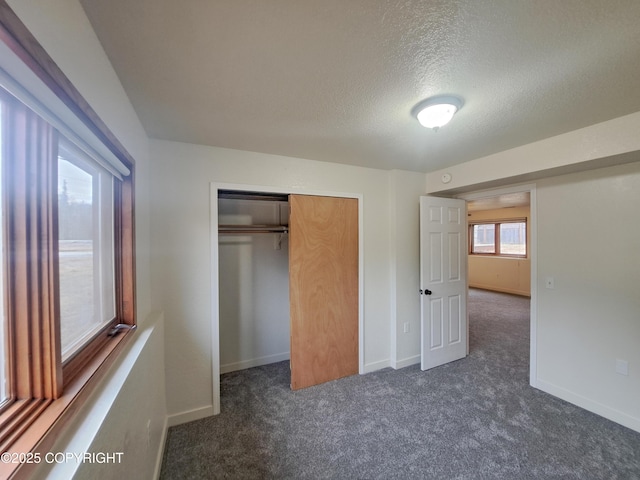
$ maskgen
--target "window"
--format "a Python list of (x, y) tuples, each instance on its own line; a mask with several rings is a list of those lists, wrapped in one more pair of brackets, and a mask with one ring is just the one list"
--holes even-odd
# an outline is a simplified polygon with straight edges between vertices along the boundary
[[(4, 2), (0, 0), (0, 171), (0, 382), (0, 452), (25, 454), (52, 443), (43, 440), (46, 435), (56, 436), (77, 409), (70, 407), (88, 397), (92, 386), (105, 372), (105, 366), (112, 362), (135, 324), (134, 213), (134, 163), (129, 155)], [(0, 478), (7, 478), (17, 473), (28, 475), (29, 464), (0, 462)]]
[(500, 224), (499, 240), (500, 248), (500, 254), (505, 255), (509, 255), (526, 256), (526, 222), (508, 222)]
[(107, 324), (115, 318), (114, 251), (113, 232), (113, 176), (99, 167), (64, 138), (59, 144), (58, 163), (58, 241), (61, 341), (63, 362), (71, 356)]
[(469, 250), (471, 254), (526, 257), (527, 253), (526, 247), (527, 245), (526, 220), (506, 220), (498, 222), (493, 222), (475, 223), (470, 225), (470, 246)]
[(481, 224), (479, 225), (473, 225), (472, 246), (472, 253), (481, 254), (492, 254), (496, 253), (496, 224)]

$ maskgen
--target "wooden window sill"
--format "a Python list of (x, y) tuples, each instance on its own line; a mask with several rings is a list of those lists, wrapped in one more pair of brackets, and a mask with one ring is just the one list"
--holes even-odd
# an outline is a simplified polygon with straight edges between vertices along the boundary
[[(15, 402), (9, 410), (17, 408), (30, 413), (31, 421), (27, 420), (17, 439), (6, 449), (2, 450), (2, 460), (0, 464), (0, 477), (13, 480), (28, 479), (33, 472), (41, 463), (45, 463), (45, 456), (53, 447), (57, 438), (85, 403), (92, 392), (109, 371), (119, 356), (118, 353), (134, 338), (135, 330), (121, 333), (109, 339), (107, 343), (87, 364), (66, 387), (62, 396), (54, 401), (39, 400)], [(5, 414), (11, 414), (8, 410)]]

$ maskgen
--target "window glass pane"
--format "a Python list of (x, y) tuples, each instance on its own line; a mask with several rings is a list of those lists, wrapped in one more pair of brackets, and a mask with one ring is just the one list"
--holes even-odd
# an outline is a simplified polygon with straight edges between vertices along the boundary
[(115, 302), (113, 274), (113, 187), (111, 176), (101, 170), (63, 141), (60, 145), (58, 164), (58, 202), (61, 338), (63, 360), (69, 357), (115, 316)]
[(495, 224), (482, 224), (473, 226), (473, 248), (472, 253), (495, 253)]
[(526, 222), (512, 222), (510, 223), (504, 223), (500, 224), (500, 254), (517, 255), (526, 255)]

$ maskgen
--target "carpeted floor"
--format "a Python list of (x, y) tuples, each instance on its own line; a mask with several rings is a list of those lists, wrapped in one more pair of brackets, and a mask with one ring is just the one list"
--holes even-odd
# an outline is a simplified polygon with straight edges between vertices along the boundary
[(295, 392), (289, 389), (288, 362), (284, 362), (222, 375), (222, 414), (169, 429), (161, 479), (575, 479), (640, 479), (640, 434), (528, 386), (529, 332), (529, 299), (477, 290), (470, 290), (470, 354), (467, 358), (422, 373), (418, 365), (398, 370), (386, 369), (365, 375), (358, 375)]

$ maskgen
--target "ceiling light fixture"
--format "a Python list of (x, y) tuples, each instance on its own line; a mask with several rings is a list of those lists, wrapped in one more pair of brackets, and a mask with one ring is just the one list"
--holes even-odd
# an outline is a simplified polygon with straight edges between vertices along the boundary
[(426, 99), (415, 106), (412, 112), (417, 119), (424, 127), (436, 130), (445, 125), (451, 120), (456, 112), (462, 107), (463, 103), (460, 98), (452, 96), (439, 96)]

